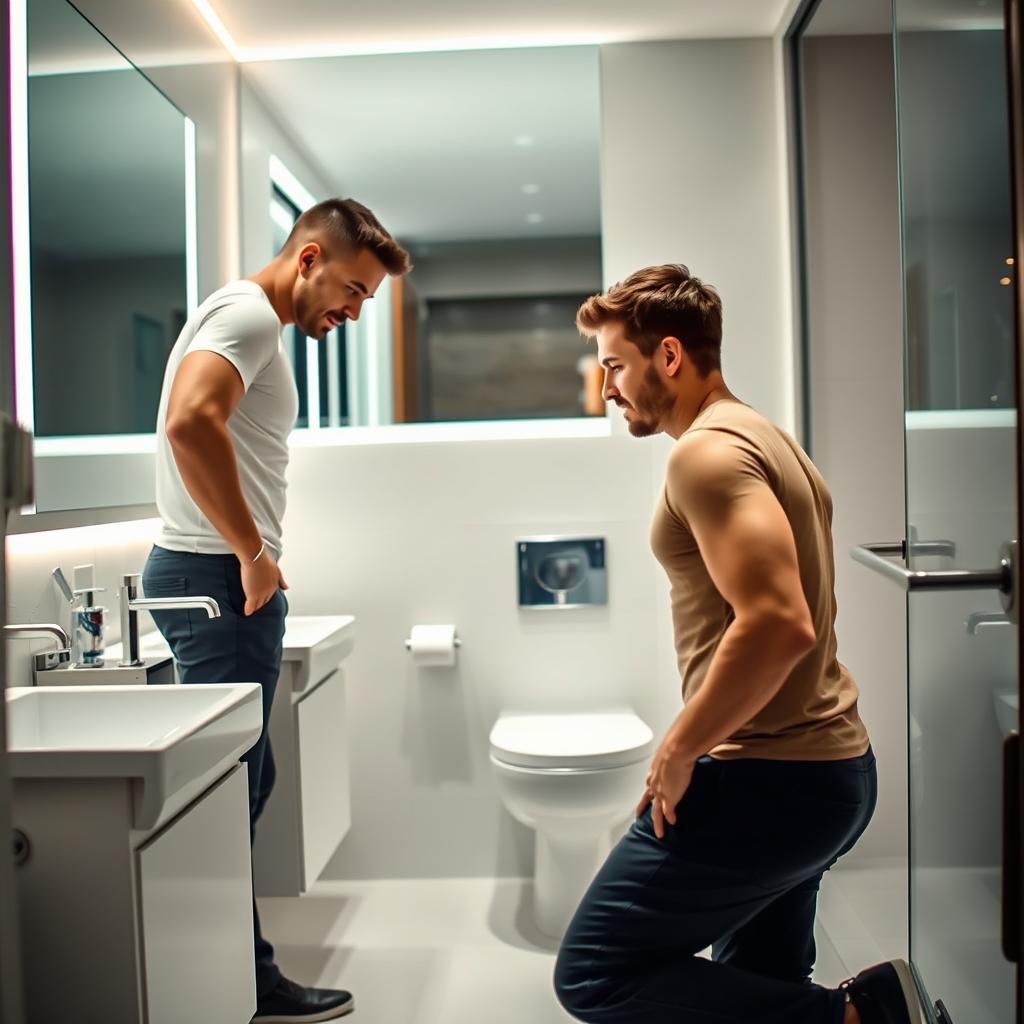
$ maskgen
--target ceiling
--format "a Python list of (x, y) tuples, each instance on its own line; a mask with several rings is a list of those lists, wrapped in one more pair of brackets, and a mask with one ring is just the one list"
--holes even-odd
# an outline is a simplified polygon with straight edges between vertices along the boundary
[(365, 4), (342, 4), (334, 0), (303, 0), (284, 4), (277, 0), (198, 0), (212, 8), (242, 59), (255, 60), (271, 57), (299, 56), (494, 46), (612, 42), (664, 39), (772, 36), (792, 4), (789, 0), (635, 0), (627, 5), (617, 0), (519, 0), (515, 3), (473, 0), (378, 0)]

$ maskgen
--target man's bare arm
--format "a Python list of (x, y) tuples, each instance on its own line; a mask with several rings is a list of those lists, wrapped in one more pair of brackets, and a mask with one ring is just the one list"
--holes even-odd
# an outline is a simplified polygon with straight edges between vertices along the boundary
[(702, 498), (685, 511), (702, 557), (715, 586), (736, 615), (720, 641), (702, 685), (673, 722), (653, 762), (649, 785), (655, 804), (656, 830), (661, 816), (674, 824), (674, 810), (694, 761), (734, 734), (775, 696), (802, 656), (816, 643), (815, 631), (800, 579), (796, 548), (790, 524), (774, 493), (764, 481), (749, 476), (736, 488), (728, 443), (710, 434), (694, 438), (679, 455), (687, 459), (686, 472)]
[(263, 542), (242, 490), (235, 451), (227, 427), (228, 419), (244, 395), (244, 386), (238, 371), (226, 358), (210, 351), (196, 351), (185, 356), (176, 372), (169, 397), (165, 428), (175, 461), (189, 495), (237, 556), (243, 571), (243, 585), (246, 595), (246, 614), (251, 614), (269, 600), (283, 580), (270, 553), (266, 551), (254, 565), (252, 560), (260, 550)]

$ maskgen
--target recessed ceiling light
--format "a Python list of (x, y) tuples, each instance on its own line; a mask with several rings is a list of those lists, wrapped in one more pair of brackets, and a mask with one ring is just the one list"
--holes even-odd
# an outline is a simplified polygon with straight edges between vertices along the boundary
[(541, 223), (544, 219), (543, 213), (538, 212), (531, 212), (526, 214), (526, 220), (528, 223), (535, 224)]
[(529, 135), (521, 135), (514, 138), (514, 145), (521, 147), (529, 147), (534, 145), (535, 139)]
[(521, 187), (523, 194), (532, 195), (538, 194), (541, 189), (538, 184), (523, 184)]

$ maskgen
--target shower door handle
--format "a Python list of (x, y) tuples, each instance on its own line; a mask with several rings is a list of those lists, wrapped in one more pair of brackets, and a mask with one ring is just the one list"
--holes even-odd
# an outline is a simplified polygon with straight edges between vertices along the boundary
[[(999, 564), (995, 568), (984, 570), (914, 570), (906, 566), (907, 548), (906, 541), (896, 543), (874, 543), (860, 545), (852, 549), (851, 556), (857, 561), (895, 583), (907, 592), (926, 590), (940, 591), (996, 589), (999, 593), (1003, 607), (1012, 621), (1017, 621), (1014, 599), (1014, 590), (1017, 571), (1017, 541), (1011, 541), (1001, 547)], [(954, 545), (947, 541), (921, 543), (914, 542), (911, 549), (915, 555), (952, 555), (955, 551)]]

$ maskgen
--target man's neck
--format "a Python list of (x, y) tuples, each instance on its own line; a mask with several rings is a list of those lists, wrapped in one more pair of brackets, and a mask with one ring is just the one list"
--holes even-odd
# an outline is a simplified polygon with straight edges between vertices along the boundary
[(676, 440), (690, 428), (699, 415), (714, 403), (723, 400), (737, 400), (717, 373), (696, 396), (689, 396), (689, 401), (680, 400), (674, 409), (668, 422), (663, 425), (663, 432)]
[(291, 288), (282, 272), (282, 268), (276, 259), (255, 274), (250, 276), (246, 279), (261, 286), (283, 327), (294, 322), (294, 313), (292, 302)]

